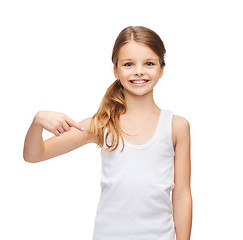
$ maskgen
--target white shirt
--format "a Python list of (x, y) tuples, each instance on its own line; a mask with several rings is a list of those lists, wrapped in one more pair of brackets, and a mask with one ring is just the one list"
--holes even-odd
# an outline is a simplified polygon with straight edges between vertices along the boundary
[[(124, 138), (125, 146), (123, 152), (119, 152), (122, 148), (122, 140), (120, 139), (118, 148), (112, 152), (107, 152), (101, 148), (102, 169), (101, 170), (101, 193), (97, 209), (93, 235), (93, 240), (175, 240), (175, 228), (173, 217), (173, 211), (171, 197), (171, 192), (174, 187), (174, 151), (172, 139), (172, 125), (173, 111), (161, 109), (159, 118), (154, 135), (148, 142), (142, 145), (129, 144)], [(109, 134), (108, 141), (108, 145), (112, 142)], [(105, 147), (105, 141), (103, 147)]]

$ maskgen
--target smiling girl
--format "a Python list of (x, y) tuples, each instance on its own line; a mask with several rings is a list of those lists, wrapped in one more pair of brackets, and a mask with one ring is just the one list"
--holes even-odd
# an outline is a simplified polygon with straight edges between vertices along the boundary
[[(102, 170), (101, 175), (101, 194), (97, 209), (93, 235), (93, 240), (175, 240), (190, 240), (192, 217), (192, 198), (190, 184), (191, 161), (190, 156), (190, 126), (188, 121), (184, 118), (173, 114), (171, 110), (159, 108), (153, 100), (153, 89), (163, 74), (165, 63), (164, 58), (166, 50), (160, 37), (153, 30), (140, 26), (124, 28), (118, 36), (113, 47), (112, 58), (116, 80), (107, 90), (96, 113), (91, 117), (77, 123), (63, 113), (45, 111), (41, 111), (36, 114), (25, 138), (24, 153), (25, 161), (34, 163), (49, 159), (71, 151), (88, 143), (96, 143), (101, 149)], [(43, 128), (56, 135), (51, 138), (43, 141), (42, 136)]]

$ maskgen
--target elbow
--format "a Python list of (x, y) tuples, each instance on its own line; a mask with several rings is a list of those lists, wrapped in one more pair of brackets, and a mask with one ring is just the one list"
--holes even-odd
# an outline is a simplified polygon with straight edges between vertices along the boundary
[(25, 162), (32, 163), (36, 163), (40, 161), (39, 159), (38, 161), (38, 158), (27, 156), (24, 152), (23, 154), (23, 158)]
[(37, 162), (33, 160), (33, 159), (25, 157), (23, 157), (24, 161), (30, 163), (35, 163)]

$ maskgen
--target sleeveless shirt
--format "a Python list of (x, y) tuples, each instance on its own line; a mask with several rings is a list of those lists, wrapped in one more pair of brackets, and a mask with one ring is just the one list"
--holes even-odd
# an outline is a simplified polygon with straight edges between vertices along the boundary
[[(123, 138), (125, 146), (123, 152), (119, 152), (122, 148), (122, 141), (120, 136), (118, 148), (111, 152), (105, 151), (105, 140), (101, 153), (102, 162), (100, 183), (101, 187), (101, 193), (97, 208), (93, 234), (93, 240), (175, 240), (175, 228), (173, 216), (173, 210), (171, 198), (171, 192), (174, 187), (174, 151), (172, 137), (172, 124), (173, 112), (169, 110), (161, 109), (155, 132), (151, 139), (146, 143), (142, 145), (135, 145), (128, 142)], [(107, 142), (111, 145), (111, 138), (109, 134)]]

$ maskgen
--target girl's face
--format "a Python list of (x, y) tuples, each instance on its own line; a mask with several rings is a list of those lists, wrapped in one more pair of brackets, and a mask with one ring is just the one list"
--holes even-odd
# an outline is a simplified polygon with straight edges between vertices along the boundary
[(121, 83), (123, 86), (125, 91), (129, 91), (131, 93), (135, 95), (139, 95), (141, 96), (153, 90), (154, 87), (162, 76), (164, 67), (161, 67), (160, 65), (158, 56), (148, 47), (144, 44), (139, 43), (134, 41), (131, 41), (122, 46), (119, 52), (118, 61), (117, 67), (114, 66), (114, 74), (117, 79), (120, 79)]

